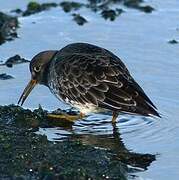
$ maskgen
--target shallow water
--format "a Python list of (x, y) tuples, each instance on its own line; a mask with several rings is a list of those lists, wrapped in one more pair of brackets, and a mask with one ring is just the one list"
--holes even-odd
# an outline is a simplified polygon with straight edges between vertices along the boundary
[[(144, 118), (137, 116), (120, 115), (117, 125), (120, 136), (128, 149), (137, 152), (159, 154), (156, 161), (151, 164), (147, 171), (137, 173), (138, 179), (166, 180), (170, 179), (177, 180), (179, 175), (179, 122), (179, 111), (178, 107), (179, 103), (179, 93), (178, 89), (179, 79), (179, 63), (178, 59), (179, 53), (179, 44), (173, 45), (166, 42), (172, 39), (177, 39), (179, 34), (178, 28), (179, 8), (179, 1), (173, 0), (156, 0), (155, 2), (151, 0), (148, 4), (153, 5), (156, 10), (151, 14), (145, 14), (141, 12), (126, 9), (127, 12), (122, 14), (115, 22), (104, 21), (100, 16), (85, 9), (80, 10), (81, 14), (90, 22), (81, 27), (71, 20), (73, 18), (58, 8), (57, 8), (26, 17), (19, 18), (20, 22), (20, 27), (18, 30), (19, 38), (14, 41), (8, 42), (0, 46), (0, 60), (3, 60), (15, 54), (19, 54), (28, 59), (40, 51), (48, 49), (59, 49), (69, 43), (76, 42), (89, 42), (106, 48), (112, 51), (120, 57), (124, 62), (137, 82), (141, 85), (147, 94), (158, 108), (162, 115), (161, 119)], [(108, 138), (113, 134), (113, 128), (110, 122), (111, 116), (107, 114), (93, 114), (84, 119), (75, 123), (72, 128), (64, 128), (40, 129), (40, 133), (44, 133), (48, 135), (49, 139), (55, 138), (60, 140), (77, 135), (83, 135), (85, 138), (88, 134), (97, 136), (104, 135)], [(28, 64), (22, 64), (9, 68), (0, 66), (0, 73), (7, 73), (14, 76), (15, 79), (0, 81), (0, 105), (16, 103), (22, 91), (30, 77), (28, 68)], [(29, 108), (36, 108), (40, 103), (44, 109), (52, 110), (58, 107), (65, 109), (70, 107), (60, 102), (50, 93), (48, 89), (42, 86), (37, 86), (25, 103), (24, 107)], [(25, 1), (15, 1), (7, 0), (1, 4), (1, 10), (6, 12), (18, 7), (22, 8), (26, 5)], [(93, 143), (88, 139), (84, 139), (86, 143)]]

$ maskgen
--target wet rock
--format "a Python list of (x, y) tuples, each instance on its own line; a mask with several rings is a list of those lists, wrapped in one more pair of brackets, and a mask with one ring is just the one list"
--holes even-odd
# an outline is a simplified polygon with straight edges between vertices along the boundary
[(138, 6), (140, 7), (138, 8), (141, 12), (142, 11), (146, 13), (150, 13), (155, 10), (154, 8), (148, 5), (144, 6)]
[(137, 9), (146, 13), (150, 13), (155, 9), (153, 7), (148, 5), (144, 6), (143, 6), (140, 4), (144, 1), (142, 0), (125, 0), (124, 3), (125, 6), (131, 8)]
[(61, 142), (49, 142), (45, 136), (35, 134), (25, 126), (19, 127), (19, 124), (17, 124), (17, 120), (19, 119), (26, 121), (28, 116), (29, 117), (33, 116), (37, 119), (41, 116), (37, 116), (37, 112), (33, 112), (29, 110), (25, 110), (17, 106), (10, 105), (12, 106), (0, 106), (0, 152), (1, 156), (0, 167), (0, 179), (6, 178), (13, 179), (17, 178), (32, 179), (93, 179), (103, 179), (106, 177), (115, 178), (123, 180), (127, 179), (127, 175), (128, 171), (127, 165), (120, 162), (109, 150), (105, 150), (99, 149), (89, 145), (84, 145), (79, 141), (73, 141), (69, 140)]
[(79, 143), (70, 141), (54, 143), (47, 140), (45, 136), (38, 135), (25, 131), (14, 128), (2, 129), (2, 126), (0, 129), (0, 150), (1, 154), (0, 169), (0, 179), (6, 178), (11, 179), (17, 178), (32, 179), (40, 179), (44, 180), (49, 179), (65, 179), (63, 180), (72, 179), (79, 179), (83, 180), (88, 179), (97, 179), (101, 180), (108, 176), (111, 179), (116, 179), (127, 180), (127, 167), (118, 161), (114, 159), (112, 154), (109, 152), (104, 150), (100, 150), (90, 146), (86, 146)]
[(20, 14), (24, 13), (23, 12), (21, 9), (18, 8), (10, 11), (13, 13)]
[(27, 6), (27, 10), (30, 11), (40, 11), (41, 7), (40, 4), (34, 1), (30, 2), (29, 3)]
[[(138, 170), (133, 168), (129, 168), (128, 165), (134, 165), (145, 169), (149, 166), (151, 162), (155, 160), (155, 155), (131, 153), (131, 151), (127, 150), (124, 144), (121, 140), (118, 129), (114, 127), (112, 135), (77, 135), (73, 134), (65, 141), (51, 142), (47, 140), (46, 136), (38, 135), (32, 132), (38, 129), (34, 127), (43, 127), (43, 121), (46, 121), (47, 110), (46, 112), (41, 108), (33, 111), (24, 109), (18, 106), (12, 105), (7, 106), (0, 106), (0, 152), (1, 156), (0, 167), (0, 179), (6, 178), (11, 179), (19, 178), (30, 179), (83, 179), (119, 179), (123, 180), (128, 179), (128, 174)], [(38, 120), (39, 123), (33, 127), (26, 124), (30, 119)]]
[(4, 64), (8, 67), (12, 67), (14, 65), (24, 63), (29, 63), (30, 61), (23, 58), (19, 55), (15, 55), (13, 56), (9, 58), (8, 58)]
[(124, 12), (122, 9), (118, 8), (114, 9), (116, 10), (110, 9), (106, 9), (102, 11), (101, 12), (101, 16), (105, 19), (107, 20), (108, 19), (112, 21), (113, 21), (120, 15)]
[(76, 2), (75, 2), (64, 1), (60, 3), (60, 5), (63, 9), (65, 12), (69, 12), (73, 10), (77, 10), (84, 6), (84, 4)]
[(0, 66), (2, 66), (6, 65), (8, 67), (13, 67), (13, 65), (24, 63), (29, 63), (30, 61), (24, 58), (23, 58), (19, 55), (15, 55), (11, 57), (6, 60), (5, 63), (0, 64)]
[(144, 1), (142, 0), (88, 0), (89, 3), (88, 6), (90, 8), (94, 11), (96, 12), (97, 11), (101, 11), (110, 9), (111, 6), (118, 5), (120, 4), (125, 6), (129, 8), (134, 8), (147, 13), (151, 13), (154, 9), (154, 8), (148, 5), (144, 6), (143, 6), (140, 4)]
[[(118, 15), (119, 16), (122, 12), (124, 12), (121, 8), (117, 8), (119, 7), (119, 5), (123, 5), (129, 8), (134, 8), (138, 10), (142, 11), (146, 13), (150, 13), (155, 9), (149, 5), (143, 6), (140, 4), (144, 1), (142, 0), (88, 0), (88, 2), (86, 3), (81, 3), (73, 1), (63, 1), (59, 4), (55, 3), (43, 3), (41, 4), (34, 1), (30, 2), (27, 6), (26, 10), (24, 12), (20, 9), (16, 9), (11, 12), (14, 12), (20, 16), (29, 16), (29, 15), (41, 12), (45, 10), (49, 10), (50, 8), (55, 7), (61, 6), (64, 11), (67, 12), (76, 11), (83, 7), (89, 9), (90, 9), (94, 12), (95, 12), (99, 11), (101, 15), (104, 19), (108, 19), (112, 21), (114, 21)], [(88, 21), (78, 13), (76, 13), (72, 15), (74, 16), (73, 20), (79, 25), (83, 25)], [(116, 8), (115, 10), (114, 10), (110, 8)]]
[(88, 2), (87, 7), (91, 9), (92, 11), (97, 12), (98, 11), (109, 10), (111, 5), (117, 4), (116, 3), (116, 2), (112, 0), (106, 0), (108, 1), (102, 0), (88, 0), (89, 4)]
[(113, 10), (105, 10), (101, 12), (102, 17), (107, 20), (107, 19), (111, 19), (109, 20), (114, 21), (117, 15), (115, 11)]
[(41, 4), (41, 8), (42, 12), (44, 10), (49, 10), (50, 8), (54, 8), (58, 6), (58, 4), (53, 2), (49, 3), (43, 3)]
[(167, 42), (170, 44), (178, 44), (179, 42), (177, 40), (174, 39)]
[(17, 32), (16, 32), (18, 25), (18, 19), (15, 17), (5, 14), (1, 12), (0, 13), (0, 44), (5, 43), (3, 42), (12, 40), (17, 37)]
[(31, 2), (27, 5), (27, 9), (23, 12), (22, 13), (23, 16), (28, 16), (33, 14), (38, 13), (45, 10), (48, 10), (53, 7), (57, 7), (59, 5), (56, 3), (44, 3), (40, 4), (34, 1), (35, 2)]
[[(101, 8), (99, 8), (97, 3), (96, 2), (92, 2), (88, 0), (90, 2), (85, 6), (90, 9), (94, 12), (96, 12)], [(101, 9), (103, 9), (102, 7)]]
[(140, 6), (140, 2), (141, 3), (144, 1), (142, 0), (123, 0), (123, 4), (128, 7), (131, 7), (136, 8)]
[(73, 14), (72, 17), (73, 15), (73, 20), (79, 25), (81, 26), (88, 22), (86, 19), (79, 14)]
[(0, 80), (4, 80), (13, 79), (14, 77), (5, 73), (1, 73), (3, 74), (0, 74)]
[[(48, 117), (47, 115), (47, 111), (43, 110), (40, 105), (39, 108), (33, 111), (26, 109), (21, 108), (23, 107), (12, 105), (8, 105), (10, 106), (0, 106), (0, 120), (4, 120), (3, 119), (7, 120), (7, 116), (9, 120), (8, 123), (17, 127), (24, 128), (24, 129), (27, 128), (27, 129), (31, 128), (35, 130), (39, 127), (54, 127), (68, 124), (69, 126), (69, 128), (72, 124), (63, 119), (62, 118), (59, 122), (59, 119), (53, 119)], [(57, 113), (57, 111), (59, 115), (64, 114), (64, 111), (57, 109), (59, 110), (54, 112)], [(74, 114), (76, 114), (75, 111)], [(68, 113), (71, 114), (73, 113)]]
[(116, 8), (116, 11), (117, 15), (121, 15), (124, 11), (124, 10), (120, 8)]

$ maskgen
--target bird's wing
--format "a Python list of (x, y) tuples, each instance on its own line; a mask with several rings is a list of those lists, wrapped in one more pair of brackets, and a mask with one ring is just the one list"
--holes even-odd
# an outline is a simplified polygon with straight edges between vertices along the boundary
[[(56, 72), (59, 73), (59, 83), (63, 89), (63, 91), (68, 99), (82, 104), (89, 103), (102, 108), (110, 109), (113, 111), (123, 111), (142, 114), (146, 115), (148, 113), (153, 110), (154, 106), (148, 97), (147, 97), (142, 89), (133, 79), (130, 75), (128, 70), (119, 58), (115, 57), (110, 54), (108, 56), (99, 54), (95, 55), (83, 54), (75, 53), (77, 54), (68, 54), (61, 58), (61, 66), (55, 66), (62, 68), (60, 69), (57, 68)], [(139, 112), (139, 109), (142, 110), (142, 112)]]

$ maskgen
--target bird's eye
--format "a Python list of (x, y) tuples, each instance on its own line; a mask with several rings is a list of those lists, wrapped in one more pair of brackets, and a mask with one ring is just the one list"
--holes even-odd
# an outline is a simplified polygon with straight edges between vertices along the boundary
[(40, 72), (41, 68), (40, 66), (36, 66), (35, 68), (34, 66), (34, 71), (36, 72)]

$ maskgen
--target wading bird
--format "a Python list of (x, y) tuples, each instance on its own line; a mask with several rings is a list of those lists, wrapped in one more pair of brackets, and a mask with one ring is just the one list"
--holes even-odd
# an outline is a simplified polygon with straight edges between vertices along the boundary
[[(146, 116), (150, 116), (152, 115), (160, 117), (159, 113), (157, 111), (155, 106), (132, 77), (123, 62), (115, 55), (111, 52), (103, 48), (93, 45), (85, 43), (74, 43), (70, 44), (58, 51), (52, 50), (41, 52), (31, 59), (30, 65), (31, 79), (27, 86), (24, 90), (18, 102), (22, 105), (36, 84), (41, 84), (47, 86), (54, 95), (59, 99), (69, 104), (73, 107), (78, 108), (82, 115), (103, 109), (109, 110), (113, 112), (112, 122), (115, 122), (119, 112), (123, 112), (132, 114), (136, 114)], [(70, 115), (66, 115), (66, 119), (71, 120), (76, 118), (70, 117)], [(52, 117), (60, 117), (60, 115), (55, 115), (51, 114)]]

